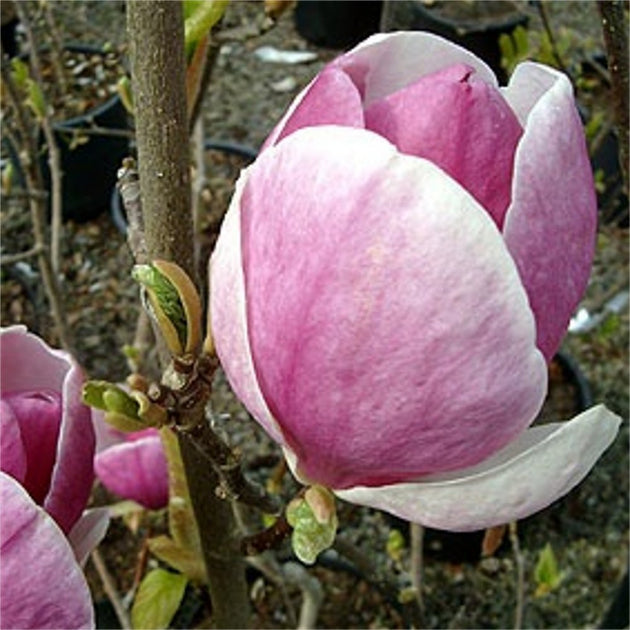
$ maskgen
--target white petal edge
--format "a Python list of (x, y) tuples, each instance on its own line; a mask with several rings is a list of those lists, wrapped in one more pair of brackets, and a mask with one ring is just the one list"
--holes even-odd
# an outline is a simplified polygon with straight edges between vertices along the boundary
[(85, 511), (69, 533), (68, 538), (80, 566), (84, 567), (86, 561), (89, 554), (94, 550), (104, 537), (107, 531), (110, 520), (110, 513), (109, 508), (92, 508)]
[[(479, 78), (493, 86), (497, 86), (496, 77), (488, 65), (469, 51), (445, 39), (431, 33), (412, 31), (374, 34), (346, 53), (331, 62), (343, 68), (358, 61), (371, 66), (368, 79), (368, 88), (364, 97), (364, 107), (375, 101), (407, 85), (425, 75), (457, 63), (464, 63), (474, 68)], [(316, 75), (294, 99), (263, 145), (262, 151), (275, 143), (288, 121), (311, 88)]]
[(525, 128), (527, 121), (530, 112), (538, 102), (555, 84), (559, 82), (562, 90), (572, 93), (573, 89), (567, 77), (561, 72), (542, 64), (531, 62), (524, 62), (517, 65), (510, 79), (508, 86), (500, 88), (500, 90), (521, 124)]
[(497, 88), (497, 78), (486, 63), (469, 51), (439, 36), (428, 32), (406, 31), (389, 33), (379, 33), (372, 35), (340, 58), (339, 62), (342, 67), (355, 62), (362, 62), (370, 67), (366, 80), (366, 92), (364, 96), (364, 107), (368, 106), (372, 103), (408, 85), (420, 77), (459, 63), (464, 63), (475, 69), (476, 77)]
[[(284, 444), (282, 432), (267, 405), (259, 386), (250, 349), (245, 298), (245, 290), (241, 251), (240, 200), (248, 179), (248, 169), (244, 169), (237, 181), (235, 191), (221, 229), (221, 234), (209, 264), (210, 292), (209, 326), (212, 330), (219, 358), (230, 357), (230, 363), (221, 362), (229, 382), (238, 398), (244, 403), (251, 414), (261, 423), (272, 438), (279, 443)], [(218, 267), (222, 270), (220, 279), (213, 275), (213, 269)], [(230, 376), (238, 374), (238, 380)], [(220, 328), (219, 334), (214, 333)]]
[(499, 525), (526, 517), (546, 507), (567, 493), (585, 477), (598, 459), (614, 440), (622, 420), (602, 405), (596, 405), (567, 422), (536, 426), (526, 431), (520, 438), (477, 466), (443, 475), (428, 477), (421, 481), (377, 487), (358, 487), (334, 492), (338, 497), (346, 501), (387, 511), (401, 518), (433, 528), (454, 531), (471, 531)]

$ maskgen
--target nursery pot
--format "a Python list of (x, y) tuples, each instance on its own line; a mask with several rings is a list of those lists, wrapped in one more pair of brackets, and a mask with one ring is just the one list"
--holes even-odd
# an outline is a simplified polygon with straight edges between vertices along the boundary
[[(94, 218), (108, 207), (111, 188), (116, 180), (116, 174), (122, 159), (128, 152), (128, 141), (126, 137), (101, 135), (89, 135), (85, 143), (72, 147), (71, 142), (74, 134), (83, 128), (98, 127), (108, 130), (123, 130), (128, 128), (127, 113), (119, 97), (116, 93), (104, 102), (89, 110), (85, 114), (54, 123), (53, 127), (60, 152), (61, 167), (63, 175), (63, 218), (78, 221), (86, 221)], [(98, 48), (78, 46), (66, 46), (67, 50), (92, 54), (103, 54)], [(50, 188), (50, 173), (46, 155), (42, 160), (42, 170), (46, 185)]]
[[(111, 189), (116, 180), (116, 173), (122, 159), (128, 152), (128, 138), (118, 135), (84, 135), (81, 143), (73, 141), (81, 129), (100, 128), (106, 133), (128, 130), (127, 113), (119, 97), (116, 93), (80, 115), (62, 120), (52, 120), (52, 126), (60, 156), (60, 166), (62, 174), (62, 203), (63, 219), (81, 222), (91, 220), (108, 208)], [(48, 153), (43, 133), (39, 135), (40, 166), (46, 189), (51, 192), (51, 177)], [(106, 54), (99, 48), (82, 45), (65, 45), (64, 50), (93, 56)], [(17, 147), (8, 146), (9, 154), (15, 166), (17, 180), (23, 182), (24, 178), (17, 157)], [(28, 55), (22, 57), (26, 62)]]
[(404, 30), (424, 30), (441, 36), (469, 50), (486, 62), (503, 83), (506, 79), (505, 71), (501, 66), (500, 34), (511, 34), (517, 26), (527, 27), (528, 16), (519, 11), (515, 4), (508, 0), (437, 0), (431, 3), (420, 0), (395, 0), (387, 3), (383, 21), (383, 31)]
[(378, 32), (382, 5), (381, 0), (298, 0), (294, 15), (296, 27), (299, 33), (310, 42), (320, 46), (335, 48), (345, 48), (353, 46), (372, 34)]

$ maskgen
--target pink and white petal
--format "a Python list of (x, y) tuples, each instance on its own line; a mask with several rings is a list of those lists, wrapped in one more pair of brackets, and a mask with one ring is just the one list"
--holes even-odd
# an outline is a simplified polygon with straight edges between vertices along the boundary
[(61, 426), (57, 444), (56, 459), (51, 478), (50, 489), (42, 505), (55, 519), (63, 530), (68, 533), (82, 514), (88, 501), (94, 479), (93, 461), (95, 449), (95, 438), (90, 408), (82, 403), (83, 374), (78, 365), (73, 361), (63, 384), (62, 395), (63, 409)]
[[(529, 112), (523, 136), (516, 151), (512, 201), (507, 213), (503, 231), (506, 243), (516, 262), (536, 319), (538, 346), (549, 361), (556, 351), (566, 330), (570, 317), (583, 294), (590, 272), (595, 243), (597, 215), (597, 207), (592, 173), (585, 142), (583, 128), (575, 106), (571, 84), (563, 74), (555, 73), (556, 80)], [(522, 80), (524, 85), (545, 83), (550, 73), (534, 63), (523, 67), (513, 82), (516, 90)]]
[(60, 391), (44, 390), (23, 391), (17, 392), (6, 392), (3, 397), (3, 406), (11, 406), (15, 420), (19, 426), (20, 433), (26, 459), (26, 471), (22, 484), (35, 502), (41, 505), (50, 489), (51, 479), (56, 457), (56, 451), (62, 416), (62, 400)]
[(27, 460), (19, 424), (10, 405), (0, 399), (0, 469), (21, 483), (23, 483), (26, 475), (27, 465)]
[(110, 513), (108, 508), (93, 508), (85, 510), (68, 535), (68, 539), (73, 550), (78, 563), (83, 567), (89, 555), (103, 539), (107, 531), (110, 520)]
[(149, 509), (159, 509), (165, 507), (168, 502), (168, 468), (160, 436), (158, 434), (131, 441), (113, 446), (95, 456), (94, 466), (98, 477), (108, 490), (124, 498), (133, 500)]
[(321, 71), (309, 85), (292, 109), (290, 115), (283, 118), (281, 122), (266, 141), (265, 147), (276, 143), (299, 128), (318, 125), (331, 124), (362, 128), (364, 124), (361, 96), (348, 75), (342, 70), (334, 66), (329, 65)]
[(268, 408), (259, 386), (249, 346), (245, 291), (241, 249), (240, 207), (241, 197), (249, 175), (248, 168), (241, 173), (227, 213), (222, 225), (221, 232), (209, 265), (210, 307), (210, 326), (222, 367), (236, 395), (275, 441), (283, 445), (284, 441), (281, 430)]
[(583, 479), (614, 440), (621, 420), (601, 404), (584, 412), (568, 422), (543, 425), (530, 428), (515, 442), (475, 467), (414, 482), (380, 487), (358, 487), (334, 492), (343, 500), (384, 510), (404, 519), (438, 529), (457, 531), (471, 531), (499, 525), (526, 517), (546, 507), (567, 493)]
[(355, 84), (363, 95), (363, 102), (365, 107), (408, 85), (420, 77), (456, 64), (465, 64), (474, 68), (478, 77), (493, 86), (497, 86), (497, 80), (491, 69), (480, 59), (468, 51), (438, 36), (426, 32), (408, 31), (373, 35), (332, 63), (341, 67), (351, 76)]
[(458, 182), (486, 209), (500, 229), (511, 198), (511, 185), (515, 151), (523, 130), (511, 108), (496, 88), (477, 78), (472, 67), (462, 64), (457, 64), (422, 77), (408, 86), (372, 104), (365, 112), (366, 127), (391, 141), (401, 152), (430, 160)]
[(27, 331), (26, 327), (18, 325), (0, 329), (0, 393), (13, 392), (27, 390), (50, 390), (60, 392), (62, 388), (65, 376), (72, 362), (70, 355), (62, 351), (50, 349), (43, 340)]
[(3, 628), (94, 628), (93, 608), (87, 583), (71, 547), (63, 533), (46, 512), (35, 504), (22, 487), (10, 476), (0, 473), (0, 493), (2, 508), (0, 512), (0, 586), (2, 594), (0, 601), (0, 614)]
[[(467, 192), (430, 162), (398, 153), (393, 145), (370, 131), (326, 126), (299, 130), (260, 156), (250, 170), (239, 201), (249, 340), (258, 383), (269, 409), (282, 427), (286, 444), (297, 454), (301, 475), (333, 488), (381, 484), (476, 463), (509, 442), (533, 420), (545, 396), (547, 368), (535, 345), (534, 322), (516, 268), (492, 220)], [(222, 283), (224, 295), (234, 288), (222, 265), (214, 264), (213, 284)], [(238, 368), (227, 374), (238, 393), (244, 380)], [(219, 347), (219, 356), (228, 363), (240, 349)], [(226, 318), (225, 330), (235, 324)]]
[(517, 65), (510, 78), (508, 85), (499, 89), (517, 117), (521, 125), (525, 127), (530, 111), (543, 96), (559, 79), (566, 78), (562, 73), (548, 66), (527, 61)]

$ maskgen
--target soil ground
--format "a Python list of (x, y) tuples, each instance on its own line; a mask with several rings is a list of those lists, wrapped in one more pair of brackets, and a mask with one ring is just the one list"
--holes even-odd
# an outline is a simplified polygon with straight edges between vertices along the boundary
[[(573, 492), (546, 510), (518, 524), (518, 542), (524, 567), (524, 628), (598, 628), (628, 567), (628, 426), (626, 421), (618, 438), (589, 475)], [(204, 124), (207, 137), (259, 147), (292, 98), (338, 50), (316, 47), (297, 34), (291, 13), (282, 16), (275, 27), (265, 31), (260, 3), (237, 1), (232, 3), (224, 20), (223, 45), (204, 106)], [(132, 341), (139, 308), (136, 288), (129, 275), (132, 260), (123, 237), (106, 212), (88, 223), (66, 223), (63, 236), (63, 283), (69, 321), (76, 340), (78, 357), (91, 377), (119, 381), (127, 374), (121, 348)], [(325, 596), (316, 625), (323, 628), (410, 628), (412, 604), (402, 604), (399, 596), (411, 585), (409, 544), (405, 544), (398, 555), (385, 549), (394, 529), (407, 536), (409, 526), (372, 510), (343, 504), (340, 519), (345, 546), (329, 553), (310, 571), (320, 582)], [(513, 628), (517, 597), (517, 556), (508, 536), (491, 558), (480, 558), (481, 534), (453, 535), (426, 530), (424, 546), (424, 628)], [(628, 416), (628, 305), (588, 332), (568, 335), (563, 345), (590, 385), (592, 401), (604, 403), (626, 420)], [(594, 271), (582, 305), (591, 312), (600, 312), (608, 300), (628, 288), (628, 223), (601, 222)], [(23, 321), (54, 345), (56, 340), (35, 266), (28, 262), (2, 269), (2, 326)], [(132, 533), (129, 520), (115, 519), (100, 549), (122, 596), (133, 586), (145, 539), (164, 524), (160, 513), (139, 516)], [(124, 45), (124, 8), (120, 2), (54, 2), (70, 40)], [(571, 43), (567, 56), (603, 50), (596, 8), (590, 2), (550, 2), (549, 11), (552, 24)], [(220, 378), (215, 393), (215, 410), (232, 414), (228, 426), (234, 444), (242, 449), (246, 461), (279, 452), (236, 401)], [(253, 569), (250, 575), (254, 627), (292, 627), (300, 598), (297, 591), (289, 590), (290, 607), (274, 585)], [(210, 199), (203, 225), (207, 245), (213, 239), (242, 160), (208, 153)], [(3, 254), (24, 251), (31, 245), (29, 217), (17, 201), (4, 199), (1, 216)], [(566, 420), (576, 413), (578, 388), (557, 365), (551, 369), (552, 385), (543, 420)], [(558, 586), (546, 595), (536, 595), (535, 568), (540, 551), (550, 543), (563, 578)], [(288, 50), (316, 51), (316, 61), (295, 65), (265, 63), (254, 52), (266, 45)], [(541, 35), (540, 17), (528, 3), (519, 3), (529, 14), (533, 41)], [(105, 597), (98, 577), (90, 564), (87, 574), (96, 600)], [(97, 485), (93, 500), (96, 505), (117, 501)], [(181, 628), (204, 622), (202, 613), (178, 619)], [(276, 554), (282, 561), (291, 558), (286, 545)], [(272, 470), (261, 468), (250, 473), (264, 477)], [(190, 595), (193, 611), (198, 597)]]

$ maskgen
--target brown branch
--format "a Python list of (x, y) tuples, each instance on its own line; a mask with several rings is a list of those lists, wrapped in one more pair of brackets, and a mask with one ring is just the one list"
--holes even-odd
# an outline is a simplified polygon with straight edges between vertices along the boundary
[(214, 490), (220, 498), (239, 502), (256, 508), (266, 513), (277, 514), (281, 508), (280, 502), (274, 497), (266, 493), (262, 487), (249, 481), (243, 474), (240, 460), (231, 449), (211, 428), (205, 421), (190, 429), (179, 428), (178, 433), (186, 440), (191, 442), (193, 446), (213, 467), (218, 477), (219, 483)]
[(42, 252), (42, 247), (36, 245), (25, 251), (13, 254), (8, 254), (0, 256), (0, 265), (8, 265), (16, 263), (38, 255)]
[(241, 552), (247, 556), (256, 556), (266, 551), (277, 547), (291, 533), (293, 529), (287, 520), (285, 515), (281, 514), (271, 526), (260, 532), (243, 538), (240, 545)]
[(112, 577), (98, 549), (94, 549), (91, 554), (91, 558), (95, 568), (101, 580), (104, 590), (110, 601), (123, 630), (130, 630), (132, 626), (130, 620), (129, 615), (119, 595)]
[[(185, 89), (184, 29), (181, 2), (127, 0), (128, 29), (134, 98), (140, 186), (147, 251), (150, 260), (160, 259), (176, 262), (194, 281), (195, 277), (189, 159), (188, 130)], [(235, 521), (231, 504), (219, 498), (209, 489), (217, 487), (220, 481), (214, 469), (192, 441), (179, 433), (179, 444), (191, 500), (200, 536), (213, 610), (213, 626), (220, 628), (240, 628), (249, 626), (249, 602), (244, 570), (245, 564), (239, 553)], [(163, 370), (167, 366), (163, 356)]]
[(629, 184), (628, 173), (628, 163), (630, 158), (629, 145), (629, 92), (630, 88), (629, 75), (629, 66), (628, 21), (626, 15), (627, 3), (619, 0), (602, 0), (597, 3), (601, 15), (604, 38), (606, 46), (608, 66), (611, 77), (611, 85), (616, 126), (619, 143), (619, 159), (623, 174), (626, 190)]
[(535, 4), (538, 10), (543, 26), (544, 31), (548, 38), (552, 54), (560, 70), (566, 74), (573, 84), (572, 76), (568, 70), (566, 65), (559, 52), (555, 36), (551, 27), (546, 5), (546, 0), (538, 0)]
[(71, 335), (68, 327), (58, 279), (53, 270), (45, 242), (45, 203), (41, 195), (36, 194), (44, 188), (42, 175), (39, 167), (36, 142), (30, 131), (33, 127), (29, 124), (26, 112), (11, 74), (9, 64), (1, 63), (0, 69), (7, 99), (14, 112), (17, 126), (22, 142), (22, 150), (18, 150), (19, 160), (24, 172), (27, 191), (35, 244), (40, 250), (38, 257), (38, 262), (44, 288), (50, 305), (51, 311), (61, 346), (72, 354), (73, 346)]
[[(47, 145), (49, 166), (51, 178), (51, 261), (53, 273), (58, 276), (60, 269), (60, 246), (62, 227), (62, 177), (60, 152), (55, 137), (46, 101), (45, 110), (41, 112), (39, 120)], [(30, 51), (29, 56), (32, 78), (39, 86), (44, 95), (44, 82), (42, 78), (41, 61), (39, 57), (39, 45), (36, 40), (29, 16), (23, 5), (18, 2), (15, 7), (20, 21), (25, 31)], [(54, 63), (55, 51), (53, 46), (50, 52)], [(63, 73), (63, 69), (59, 67), (59, 71)], [(59, 66), (61, 62), (57, 59)]]

